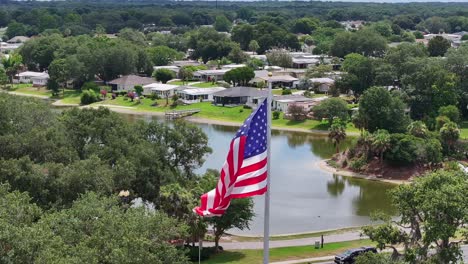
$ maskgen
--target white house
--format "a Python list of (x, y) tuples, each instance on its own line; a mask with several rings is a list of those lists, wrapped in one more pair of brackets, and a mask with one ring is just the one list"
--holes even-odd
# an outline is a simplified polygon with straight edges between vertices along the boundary
[(38, 72), (30, 71), (27, 71), (16, 74), (16, 75), (13, 81), (15, 82), (13, 83), (33, 83), (33, 78), (40, 79), (44, 79), (44, 78), (48, 79), (49, 77), (48, 73), (46, 72)]
[(222, 87), (202, 88), (197, 88), (183, 87), (187, 89), (180, 90), (176, 92), (181, 100), (185, 103), (189, 104), (194, 103), (206, 101), (213, 101), (213, 94), (217, 92), (225, 90), (226, 89)]
[(224, 74), (231, 69), (220, 69), (218, 70), (203, 70), (195, 71), (193, 74), (194, 77), (202, 81), (212, 81), (213, 79), (216, 81), (223, 80)]
[(143, 88), (143, 94), (145, 95), (156, 94), (161, 97), (163, 98), (167, 96), (173, 96), (178, 87), (182, 87), (178, 85), (165, 84), (161, 83), (150, 83), (152, 84), (144, 85)]
[(246, 65), (244, 64), (227, 64), (229, 65), (225, 65), (221, 66), (221, 69), (228, 70), (233, 70), (231, 69), (246, 67)]
[(329, 78), (311, 78), (310, 81), (312, 82), (319, 92), (323, 92), (325, 93), (329, 91), (330, 87), (334, 85), (335, 81), (333, 79)]
[(49, 74), (47, 73), (42, 74), (44, 75), (35, 76), (30, 78), (34, 87), (39, 87), (46, 86), (49, 79)]
[(149, 84), (154, 83), (154, 79), (147, 77), (143, 77), (135, 75), (126, 75), (108, 82), (111, 85), (113, 93), (114, 92), (129, 91), (133, 91), (135, 86), (139, 85), (143, 86)]
[(228, 105), (247, 105), (253, 108), (257, 107), (259, 103), (269, 95), (266, 89), (262, 90), (257, 89), (252, 87), (233, 87), (222, 91), (215, 93), (213, 97), (214, 101), (214, 104), (223, 106)]
[(301, 95), (286, 95), (282, 96), (274, 96), (272, 102), (272, 109), (276, 110), (281, 111), (286, 114), (290, 105), (296, 105), (300, 106), (304, 108), (304, 110), (308, 111), (314, 106), (318, 104), (321, 100), (320, 98), (308, 98)]

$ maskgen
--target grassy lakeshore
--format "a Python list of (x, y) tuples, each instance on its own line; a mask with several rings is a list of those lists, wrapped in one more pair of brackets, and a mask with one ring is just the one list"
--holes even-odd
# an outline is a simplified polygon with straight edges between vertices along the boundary
[[(93, 106), (106, 105), (129, 107), (133, 108), (137, 112), (163, 112), (173, 110), (183, 110), (199, 108), (201, 111), (193, 116), (197, 117), (219, 121), (234, 122), (241, 123), (251, 114), (252, 110), (250, 109), (245, 109), (241, 106), (231, 107), (214, 106), (209, 102), (202, 102), (189, 105), (185, 105), (174, 107), (170, 106), (166, 106), (166, 100), (162, 99), (154, 101), (148, 98), (142, 99), (140, 103), (124, 99), (124, 97), (118, 97), (114, 100), (107, 100), (93, 104)], [(279, 128), (296, 128), (308, 130), (314, 130), (327, 131), (328, 127), (327, 124), (317, 120), (310, 120), (298, 121), (283, 119), (283, 114), (281, 113), (280, 118), (272, 121), (272, 126)], [(359, 132), (350, 122), (346, 131), (355, 133)], [(153, 106), (156, 101), (157, 105)]]
[[(312, 245), (291, 247), (273, 248), (270, 249), (270, 261), (280, 261), (327, 256), (338, 254), (348, 249), (357, 247), (373, 245), (373, 242), (367, 239), (361, 239), (363, 240), (359, 240), (331, 243), (325, 243), (323, 249), (315, 249)], [(224, 251), (218, 254), (211, 256), (208, 260), (201, 262), (206, 264), (225, 263), (237, 264), (246, 263), (262, 263), (263, 250), (236, 250)]]

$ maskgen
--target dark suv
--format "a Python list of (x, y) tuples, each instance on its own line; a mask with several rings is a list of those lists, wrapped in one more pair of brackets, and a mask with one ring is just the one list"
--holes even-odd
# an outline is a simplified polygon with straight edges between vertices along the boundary
[(334, 262), (338, 264), (351, 264), (355, 262), (355, 258), (358, 256), (367, 252), (370, 252), (377, 253), (377, 252), (376, 248), (372, 247), (359, 247), (361, 248), (351, 249), (341, 254), (336, 256)]

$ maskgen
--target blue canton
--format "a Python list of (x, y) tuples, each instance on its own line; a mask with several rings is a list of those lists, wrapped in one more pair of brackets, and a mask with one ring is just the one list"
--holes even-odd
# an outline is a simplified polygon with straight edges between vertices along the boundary
[(244, 158), (249, 158), (256, 155), (260, 154), (266, 151), (267, 145), (267, 98), (263, 102), (246, 120), (242, 126), (237, 132), (236, 137), (246, 136), (247, 137), (245, 145)]

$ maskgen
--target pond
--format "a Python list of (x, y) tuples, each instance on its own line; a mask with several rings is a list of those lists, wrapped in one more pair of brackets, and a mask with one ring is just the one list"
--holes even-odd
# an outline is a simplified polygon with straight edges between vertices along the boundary
[[(392, 214), (394, 210), (390, 202), (388, 191), (396, 185), (335, 175), (319, 168), (318, 162), (331, 156), (335, 152), (335, 148), (326, 136), (320, 136), (301, 132), (279, 131), (272, 131), (271, 148), (272, 156), (271, 171), (271, 202), (270, 231), (272, 235), (308, 232), (364, 225), (370, 223), (369, 215), (376, 210)], [(197, 169), (197, 173), (202, 174), (209, 168), (220, 170), (224, 162), (230, 142), (237, 131), (237, 127), (208, 124), (196, 124), (208, 135), (209, 143), (214, 152), (207, 157), (202, 168)], [(233, 229), (234, 233), (254, 235), (261, 235), (263, 231), (264, 196), (254, 197), (256, 215), (251, 223), (250, 230), (239, 231)], [(158, 117), (129, 115), (123, 115), (127, 120), (132, 121), (143, 119), (149, 121)], [(352, 139), (348, 139), (339, 147), (344, 148), (352, 146)]]

